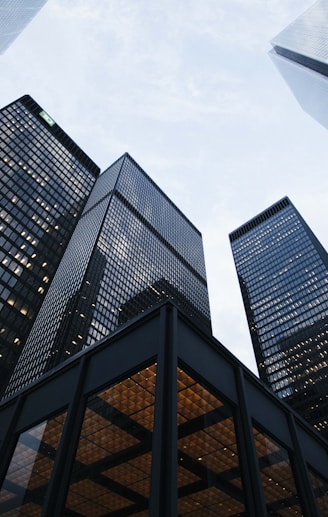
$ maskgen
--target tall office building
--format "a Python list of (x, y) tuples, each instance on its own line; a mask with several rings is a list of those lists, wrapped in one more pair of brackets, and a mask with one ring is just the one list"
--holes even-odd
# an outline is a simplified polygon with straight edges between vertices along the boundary
[(5, 394), (10, 394), (38, 377), (75, 353), (103, 338), (125, 322), (165, 298), (173, 298), (185, 312), (206, 332), (211, 333), (209, 305), (201, 234), (154, 183), (129, 155), (125, 154), (98, 178), (33, 327)]
[(269, 208), (230, 234), (230, 240), (260, 376), (273, 390), (280, 397), (287, 401), (297, 410), (314, 426), (328, 436), (328, 255), (320, 243), (287, 197), (285, 197)]
[(273, 48), (270, 52), (270, 56), (301, 106), (306, 112), (324, 126), (328, 128), (328, 40), (327, 30), (328, 22), (328, 0), (319, 0), (275, 37), (272, 41)]
[(100, 170), (40, 106), (30, 96), (25, 96), (0, 110), (0, 165), (1, 183), (0, 208), (0, 393), (16, 363), (49, 286), (98, 174)]
[(4, 52), (13, 42), (48, 0), (1, 0), (0, 5), (0, 54)]

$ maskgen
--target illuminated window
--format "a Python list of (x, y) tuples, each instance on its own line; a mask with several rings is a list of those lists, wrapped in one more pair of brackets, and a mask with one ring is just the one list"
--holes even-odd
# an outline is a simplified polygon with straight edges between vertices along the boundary
[(111, 387), (89, 398), (88, 400), (66, 502), (66, 510), (82, 515), (107, 515), (123, 509), (127, 511), (127, 515), (136, 515), (148, 508), (150, 491), (150, 475), (151, 471), (153, 418), (156, 377), (156, 365), (152, 365)]
[(178, 512), (179, 516), (236, 515), (244, 515), (245, 510), (242, 484), (232, 409), (181, 369), (178, 369), (178, 485), (179, 489)]
[(302, 517), (303, 513), (301, 509), (293, 475), (287, 450), (265, 434), (254, 428), (254, 434), (257, 454), (259, 462), (262, 483), (268, 514), (271, 515), (276, 514), (283, 517), (298, 516)]

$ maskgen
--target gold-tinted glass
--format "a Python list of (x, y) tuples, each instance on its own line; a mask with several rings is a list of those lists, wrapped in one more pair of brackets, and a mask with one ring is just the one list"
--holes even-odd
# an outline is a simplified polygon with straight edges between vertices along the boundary
[(260, 468), (262, 484), (266, 503), (269, 515), (273, 514), (280, 517), (302, 516), (303, 514), (301, 509), (293, 475), (287, 450), (265, 434), (254, 428), (254, 433), (256, 449)]
[(323, 478), (310, 469), (309, 473), (313, 489), (320, 515), (325, 516), (323, 515), (328, 515), (328, 481), (323, 479)]
[(66, 504), (66, 510), (74, 513), (74, 515), (98, 517), (125, 510), (131, 515), (142, 517), (148, 514), (152, 452), (151, 452), (156, 378), (156, 365), (154, 364), (88, 399), (71, 478)]
[(7, 474), (0, 493), (0, 514), (7, 517), (17, 515), (24, 515), (34, 517), (41, 515), (42, 506), (52, 470), (56, 453), (61, 435), (66, 413), (64, 413), (39, 424), (33, 428), (26, 431), (20, 435), (8, 469)]
[(180, 516), (196, 517), (209, 516), (235, 516), (244, 515), (245, 510), (240, 468), (239, 463), (233, 416), (230, 408), (183, 370), (179, 368), (178, 373), (178, 512)]

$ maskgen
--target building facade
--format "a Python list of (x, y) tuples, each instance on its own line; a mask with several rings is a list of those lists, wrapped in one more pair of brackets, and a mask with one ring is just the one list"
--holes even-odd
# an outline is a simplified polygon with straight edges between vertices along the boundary
[(99, 176), (90, 196), (33, 327), (5, 394), (10, 394), (32, 381), (67, 358), (108, 335), (128, 320), (164, 299), (174, 299), (184, 311), (206, 331), (211, 334), (209, 304), (201, 234), (127, 153)]
[(17, 361), (44, 298), (98, 174), (100, 170), (40, 106), (30, 96), (25, 96), (0, 110), (0, 162), (1, 184), (0, 209), (0, 393), (5, 385)]
[(0, 54), (2, 54), (13, 42), (48, 0), (2, 0), (0, 6)]
[(326, 128), (328, 128), (328, 118), (327, 114), (328, 106), (328, 38), (326, 29), (328, 22), (328, 0), (319, 0), (277, 35), (271, 42), (273, 47), (270, 56), (301, 106), (306, 112)]
[(283, 403), (217, 341), (199, 328), (170, 302), (165, 302), (137, 318), (115, 333), (78, 354), (10, 399), (0, 404), (0, 512), (3, 517), (17, 515), (56, 517), (60, 515), (80, 517), (100, 516), (115, 517), (208, 517), (212, 516), (231, 517), (322, 517), (328, 515), (328, 478), (327, 443), (289, 407)]
[(288, 198), (281, 200), (230, 234), (230, 240), (260, 377), (269, 385), (278, 396), (292, 405), (309, 422), (328, 437), (328, 258), (327, 253)]

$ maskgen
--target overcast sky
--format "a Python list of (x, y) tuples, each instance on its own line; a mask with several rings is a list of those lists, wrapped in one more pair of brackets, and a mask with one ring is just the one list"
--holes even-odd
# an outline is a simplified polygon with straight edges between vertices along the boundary
[(103, 170), (127, 150), (132, 156), (199, 229), (203, 235), (214, 335), (245, 364), (255, 372), (256, 367), (228, 237), (230, 232), (285, 195), (289, 196), (324, 246), (327, 247), (327, 166), (328, 158), (327, 131), (302, 111), (268, 56), (271, 39), (314, 2), (310, 0), (50, 0), (1, 58), (0, 106), (4, 106), (28, 92)]

